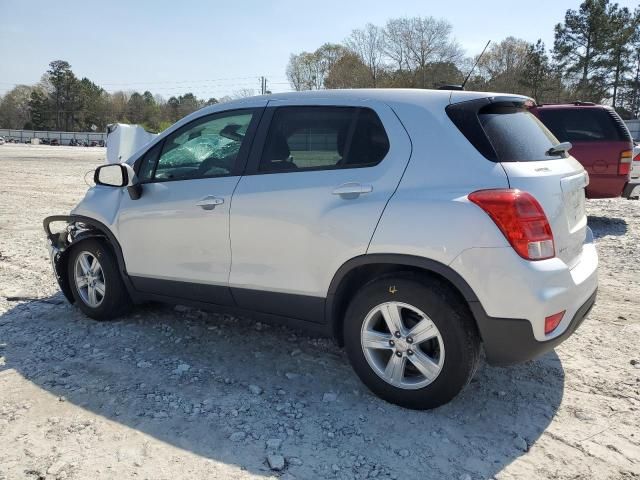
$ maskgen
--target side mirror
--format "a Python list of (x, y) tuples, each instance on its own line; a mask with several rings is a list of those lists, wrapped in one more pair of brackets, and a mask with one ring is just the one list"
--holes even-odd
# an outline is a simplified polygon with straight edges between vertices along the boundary
[(127, 164), (122, 163), (120, 164), (109, 164), (100, 166), (95, 170), (94, 177), (94, 182), (98, 185), (116, 187), (133, 186), (135, 182), (135, 172), (131, 166)]

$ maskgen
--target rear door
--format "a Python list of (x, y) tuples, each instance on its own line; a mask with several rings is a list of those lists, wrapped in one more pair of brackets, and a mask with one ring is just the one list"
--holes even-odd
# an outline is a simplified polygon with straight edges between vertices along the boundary
[(378, 102), (337, 100), (302, 99), (270, 102), (256, 137), (247, 172), (241, 179), (232, 198), (231, 221), (232, 263), (230, 280), (233, 296), (240, 306), (275, 314), (312, 321), (322, 321), (325, 299), (330, 282), (337, 269), (349, 259), (365, 253), (377, 223), (387, 202), (397, 187), (411, 154), (411, 145), (407, 134), (389, 106)]

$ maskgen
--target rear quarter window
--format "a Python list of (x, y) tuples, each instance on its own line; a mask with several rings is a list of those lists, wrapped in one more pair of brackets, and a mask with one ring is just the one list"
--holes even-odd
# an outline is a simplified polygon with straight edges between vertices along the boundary
[(504, 162), (535, 161), (562, 158), (561, 155), (548, 156), (546, 152), (559, 142), (547, 128), (532, 114), (524, 108), (515, 106), (501, 105), (491, 105), (480, 110), (478, 117), (487, 137), (495, 150), (499, 161)]

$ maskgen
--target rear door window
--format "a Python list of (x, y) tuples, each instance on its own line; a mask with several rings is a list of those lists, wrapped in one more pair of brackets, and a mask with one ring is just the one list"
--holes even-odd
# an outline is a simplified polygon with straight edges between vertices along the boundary
[(539, 120), (525, 108), (507, 104), (493, 104), (479, 110), (478, 117), (481, 125), (500, 162), (531, 161), (545, 160), (562, 158), (562, 154), (551, 155), (547, 154), (548, 150), (559, 142)]
[(572, 108), (568, 109), (540, 109), (539, 112), (540, 117), (544, 123), (554, 134), (560, 141), (579, 142), (608, 141), (619, 141), (625, 139), (617, 127), (615, 120), (611, 114), (613, 113), (601, 108)]
[(386, 155), (389, 149), (389, 141), (381, 122), (375, 112), (367, 108), (310, 106), (312, 107), (280, 107), (275, 112), (270, 126), (259, 167), (259, 171), (265, 173), (272, 172), (332, 169), (376, 166)]

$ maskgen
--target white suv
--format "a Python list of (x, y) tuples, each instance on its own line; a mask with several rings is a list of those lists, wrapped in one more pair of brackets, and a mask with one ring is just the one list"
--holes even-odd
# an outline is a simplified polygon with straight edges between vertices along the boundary
[[(415, 409), (433, 408), (450, 400), (472, 379), (483, 347), (488, 363), (499, 365), (525, 361), (553, 348), (575, 331), (595, 301), (598, 259), (584, 208), (585, 170), (526, 108), (532, 101), (526, 97), (471, 92), (381, 89), (308, 92), (257, 97), (207, 107), (176, 123), (125, 163), (99, 167), (95, 174), (96, 184), (69, 216), (48, 217), (45, 221), (56, 276), (66, 297), (93, 319), (109, 319), (124, 313), (132, 304), (152, 300), (251, 312), (332, 336), (344, 347), (357, 374), (372, 391), (392, 403)], [(53, 222), (63, 222), (64, 228), (52, 229)]]

